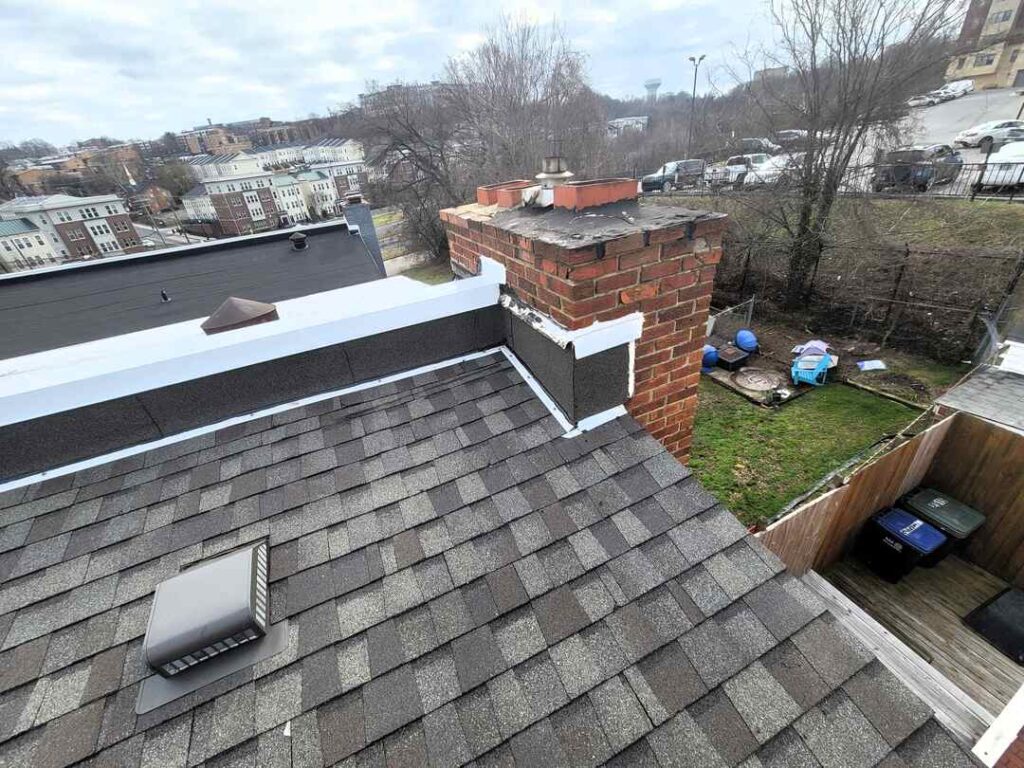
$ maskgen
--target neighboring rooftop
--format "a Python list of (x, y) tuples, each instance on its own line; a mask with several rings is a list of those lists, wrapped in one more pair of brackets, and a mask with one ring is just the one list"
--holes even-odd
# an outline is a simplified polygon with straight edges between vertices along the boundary
[[(92, 757), (109, 765), (331, 765), (355, 755), (346, 765), (540, 765), (849, 766), (964, 766), (973, 764), (916, 698), (849, 636), (812, 595), (629, 416), (570, 439), (503, 355), (493, 354), (255, 420), (0, 495), (0, 763), (61, 766)], [(188, 565), (264, 538), (270, 541), (271, 620), (291, 622), (287, 651), (144, 715), (135, 715), (136, 695), (148, 671), (141, 648), (155, 586)]]
[(38, 227), (28, 219), (24, 218), (18, 219), (0, 220), (0, 237), (33, 233), (38, 232)]
[[(383, 265), (371, 255), (360, 236), (353, 234), (342, 221), (125, 256), (17, 273), (0, 278), (0, 326), (19, 330), (0, 337), (0, 360), (208, 316), (230, 295), (270, 303), (366, 282), (384, 277)], [(287, 237), (297, 230), (308, 234), (306, 249), (293, 251)], [(166, 291), (170, 301), (161, 301), (161, 290)]]
[(115, 201), (121, 201), (117, 195), (100, 195), (84, 197), (79, 197), (63, 194), (55, 194), (42, 196), (20, 196), (0, 204), (0, 215), (16, 215), (20, 213), (32, 212)]
[(1024, 343), (1008, 340), (996, 365), (984, 365), (969, 375), (964, 382), (952, 388), (936, 400), (937, 404), (975, 415), (1024, 433)]

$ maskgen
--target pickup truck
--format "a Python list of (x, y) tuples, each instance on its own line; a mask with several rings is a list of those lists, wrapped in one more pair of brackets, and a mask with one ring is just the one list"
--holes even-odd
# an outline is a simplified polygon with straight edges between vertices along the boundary
[(669, 192), (678, 187), (694, 186), (703, 180), (705, 168), (705, 161), (697, 159), (672, 161), (665, 164), (654, 173), (644, 176), (641, 181), (641, 187), (643, 192), (656, 191)]
[(712, 186), (742, 185), (748, 173), (757, 167), (769, 162), (770, 156), (764, 153), (753, 154), (732, 156), (722, 163), (715, 164), (707, 168), (704, 178), (706, 183)]

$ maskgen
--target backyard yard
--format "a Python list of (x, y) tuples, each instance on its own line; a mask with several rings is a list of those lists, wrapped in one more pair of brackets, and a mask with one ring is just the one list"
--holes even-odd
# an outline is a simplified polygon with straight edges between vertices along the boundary
[(912, 421), (921, 411), (849, 386), (835, 383), (809, 393), (774, 411), (757, 406), (705, 378), (701, 382), (690, 465), (700, 481), (746, 524), (761, 523), (776, 514), (784, 505), (883, 436), (895, 432)]
[(448, 259), (439, 259), (410, 269), (400, 273), (404, 276), (431, 285), (444, 283), (455, 279)]

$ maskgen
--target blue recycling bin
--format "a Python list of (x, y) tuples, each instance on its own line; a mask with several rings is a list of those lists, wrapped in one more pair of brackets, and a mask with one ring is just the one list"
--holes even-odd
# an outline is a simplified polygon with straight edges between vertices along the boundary
[(876, 514), (864, 527), (858, 540), (858, 553), (870, 568), (882, 578), (891, 583), (896, 583), (913, 570), (924, 559), (946, 545), (947, 537), (935, 527), (899, 507), (893, 507)]

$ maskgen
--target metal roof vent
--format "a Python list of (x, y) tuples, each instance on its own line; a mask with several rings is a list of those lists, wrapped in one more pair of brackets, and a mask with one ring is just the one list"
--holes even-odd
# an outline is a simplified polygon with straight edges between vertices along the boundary
[(307, 236), (304, 234), (299, 232), (295, 232), (288, 238), (291, 242), (293, 250), (304, 250), (307, 246)]
[(228, 297), (214, 313), (201, 324), (202, 330), (208, 335), (272, 321), (279, 319), (275, 304), (234, 297)]
[(151, 667), (164, 677), (172, 677), (228, 651), (262, 637), (268, 629), (267, 543), (231, 553), (185, 571), (157, 585), (144, 643), (145, 658)]

